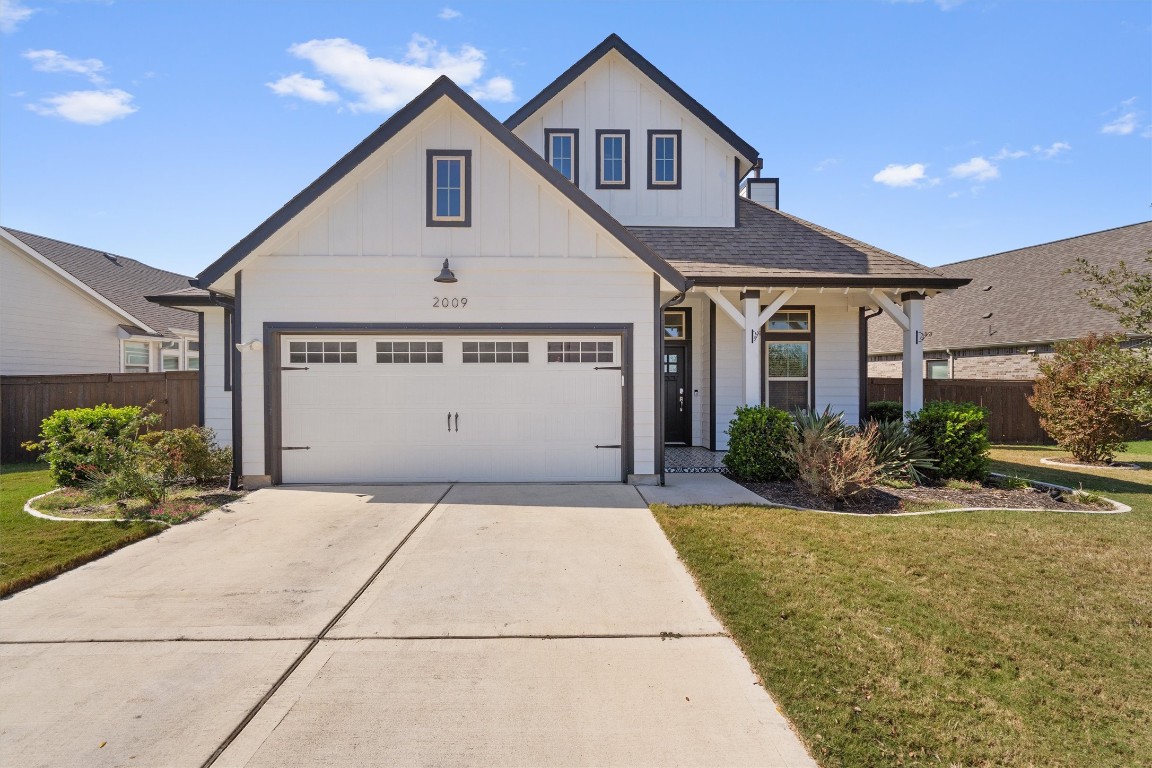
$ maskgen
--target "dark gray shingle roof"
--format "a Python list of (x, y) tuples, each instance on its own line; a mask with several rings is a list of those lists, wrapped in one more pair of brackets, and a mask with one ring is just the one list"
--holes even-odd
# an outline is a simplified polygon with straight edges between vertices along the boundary
[(738, 226), (734, 228), (658, 227), (629, 227), (633, 233), (678, 270), (701, 285), (731, 284), (818, 285), (866, 285), (888, 287), (950, 287), (964, 283), (963, 278), (949, 277), (891, 253), (777, 210), (743, 198), (738, 199)]
[[(1129, 267), (1143, 271), (1150, 269), (1144, 260), (1152, 246), (1152, 222), (1145, 222), (937, 267), (942, 274), (973, 277), (972, 283), (950, 295), (937, 296), (925, 303), (925, 330), (932, 334), (925, 342), (925, 350), (958, 349), (1038, 343), (1075, 338), (1091, 333), (1118, 333), (1124, 331), (1112, 314), (1093, 308), (1076, 293), (1087, 285), (1078, 274), (1062, 274), (1081, 257), (1106, 269), (1125, 261)], [(869, 353), (888, 354), (901, 352), (901, 334), (894, 323), (884, 315), (870, 322)]]
[(189, 277), (151, 267), (136, 260), (5, 227), (7, 232), (117, 306), (163, 335), (173, 336), (168, 329), (196, 330), (197, 318), (193, 313), (162, 306), (146, 301), (145, 296), (189, 287)]

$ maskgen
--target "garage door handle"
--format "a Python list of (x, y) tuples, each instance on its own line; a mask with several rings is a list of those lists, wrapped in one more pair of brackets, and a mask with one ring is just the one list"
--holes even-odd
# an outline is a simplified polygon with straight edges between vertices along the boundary
[(455, 431), (458, 432), (459, 430), (459, 416), (458, 412), (456, 413), (455, 414)]
[(447, 417), (447, 428), (450, 433), (452, 430), (452, 412), (448, 412)]

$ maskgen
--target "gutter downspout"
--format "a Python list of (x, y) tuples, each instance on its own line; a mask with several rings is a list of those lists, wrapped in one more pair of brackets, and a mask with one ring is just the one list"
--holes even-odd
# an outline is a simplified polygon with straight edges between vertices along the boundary
[(655, 367), (655, 417), (654, 422), (656, 437), (656, 467), (660, 486), (665, 485), (664, 407), (663, 364), (665, 352), (665, 346), (663, 316), (667, 309), (684, 301), (687, 292), (693, 283), (689, 280), (685, 282), (683, 289), (662, 305), (659, 300), (660, 277), (655, 275), (655, 350), (656, 354)]
[(866, 308), (861, 316), (860, 353), (861, 362), (860, 401), (860, 409), (859, 420), (862, 425), (867, 422), (868, 388), (868, 378), (867, 374), (868, 368), (868, 321), (884, 313), (882, 308), (877, 308), (872, 313), (868, 313)]

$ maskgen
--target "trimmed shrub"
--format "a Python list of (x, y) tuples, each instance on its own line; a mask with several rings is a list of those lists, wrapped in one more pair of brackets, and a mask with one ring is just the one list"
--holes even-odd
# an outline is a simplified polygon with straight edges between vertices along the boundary
[(925, 440), (936, 465), (933, 476), (942, 479), (956, 479), (981, 482), (987, 477), (989, 457), (988, 420), (989, 412), (987, 408), (970, 403), (957, 403), (945, 401), (928, 402), (909, 422), (909, 432)]
[(883, 400), (868, 403), (866, 410), (866, 416), (868, 421), (885, 422), (902, 421), (903, 417), (903, 407), (901, 402), (897, 401)]
[(53, 480), (60, 485), (77, 486), (87, 481), (92, 473), (109, 471), (116, 462), (114, 441), (122, 435), (134, 440), (139, 432), (159, 422), (159, 415), (146, 413), (146, 409), (136, 406), (112, 407), (106, 403), (95, 407), (58, 410), (41, 422), (41, 441), (23, 443), (25, 449), (39, 452), (42, 458), (48, 462)]
[(1036, 381), (1029, 402), (1037, 413), (1042, 427), (1061, 447), (1071, 452), (1075, 460), (1092, 463), (1111, 461), (1124, 447), (1133, 425), (1124, 403), (1142, 389), (1134, 378), (1139, 372), (1141, 357), (1121, 348), (1117, 338), (1090, 335), (1084, 338), (1057, 344), (1055, 356), (1038, 364), (1042, 377)]
[(742, 480), (757, 482), (787, 480), (792, 470), (782, 454), (793, 428), (793, 417), (785, 411), (762, 405), (738, 407), (728, 428), (729, 448), (723, 459), (726, 468), (736, 477)]
[(201, 485), (220, 480), (228, 475), (231, 469), (231, 448), (220, 448), (216, 443), (214, 430), (206, 427), (190, 427), (150, 433), (140, 436), (139, 440), (152, 449), (151, 462), (166, 465), (161, 469), (175, 476), (191, 480)]
[(923, 483), (925, 473), (930, 473), (936, 469), (936, 463), (926, 440), (921, 436), (912, 433), (902, 421), (869, 422), (877, 426), (877, 439), (874, 450), (874, 457), (878, 466), (880, 481), (897, 481), (919, 484)]
[(878, 466), (874, 456), (878, 437), (878, 424), (870, 421), (863, 430), (857, 430), (844, 423), (842, 413), (833, 413), (827, 408), (821, 413), (801, 412), (796, 415), (796, 427), (789, 437), (785, 457), (796, 468), (795, 483), (803, 489), (826, 500), (838, 503), (851, 503), (853, 498), (872, 488), (879, 480)]

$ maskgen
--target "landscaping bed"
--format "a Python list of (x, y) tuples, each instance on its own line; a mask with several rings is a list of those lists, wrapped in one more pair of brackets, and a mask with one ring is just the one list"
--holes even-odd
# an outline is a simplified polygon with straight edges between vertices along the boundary
[(242, 496), (242, 492), (229, 490), (225, 487), (209, 487), (187, 486), (172, 491), (166, 500), (155, 504), (141, 498), (121, 500), (100, 497), (93, 491), (81, 488), (65, 487), (32, 500), (29, 505), (32, 509), (53, 517), (80, 520), (131, 520), (154, 521), (174, 525), (194, 519), (211, 510), (236, 500)]
[(905, 488), (889, 487), (871, 489), (846, 503), (835, 503), (805, 491), (792, 482), (756, 482), (736, 481), (770, 503), (816, 510), (850, 512), (860, 514), (894, 514), (935, 510), (977, 508), (1006, 509), (1028, 509), (1062, 511), (1108, 511), (1113, 508), (1110, 503), (1090, 493), (1071, 492), (1038, 488), (1012, 478), (1006, 481), (993, 478), (983, 484), (954, 481), (940, 485), (922, 485)]

